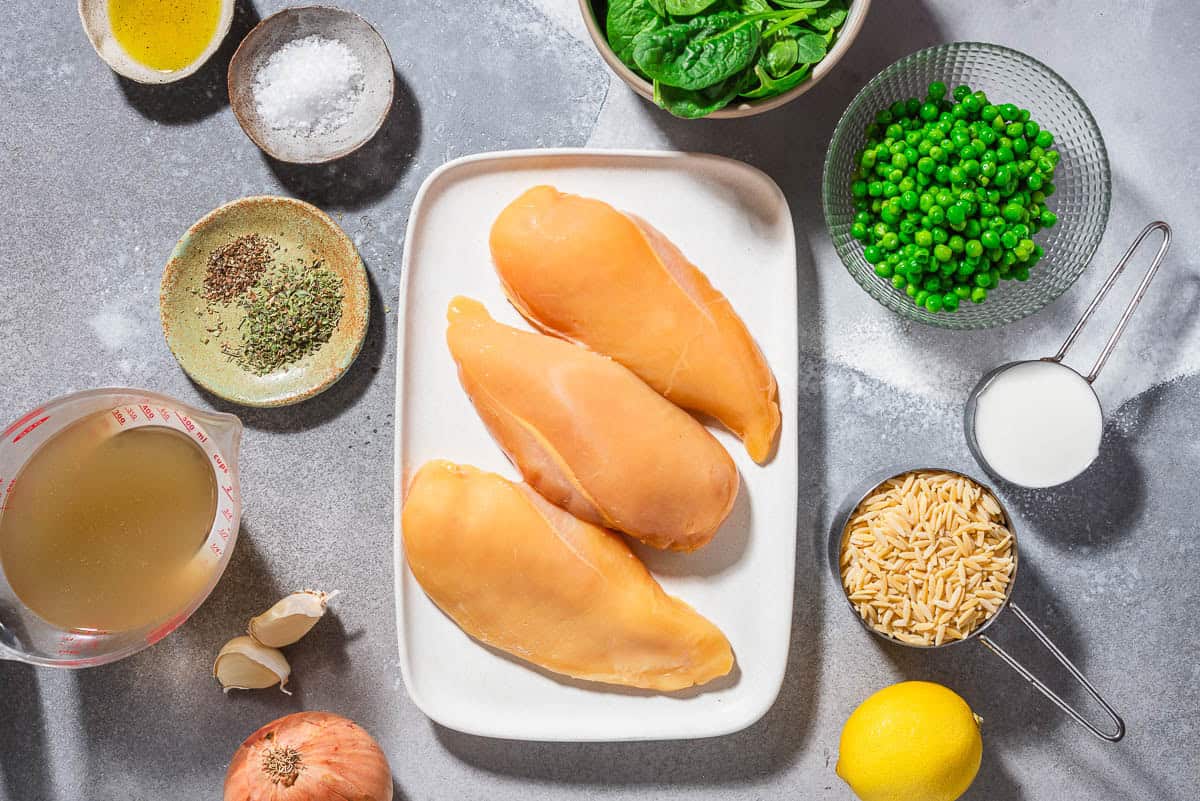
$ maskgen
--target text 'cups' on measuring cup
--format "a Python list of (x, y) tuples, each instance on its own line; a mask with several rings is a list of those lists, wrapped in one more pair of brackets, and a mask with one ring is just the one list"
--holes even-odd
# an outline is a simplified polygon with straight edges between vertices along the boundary
[[(978, 462), (990, 475), (1023, 487), (1043, 488), (1065, 483), (1084, 472), (1098, 456), (1103, 433), (1103, 410), (1092, 385), (1110, 356), (1169, 248), (1171, 233), (1166, 222), (1153, 222), (1143, 229), (1119, 261), (1054, 357), (1008, 363), (988, 372), (971, 392), (965, 409), (964, 424), (968, 446)], [(1164, 236), (1154, 259), (1089, 373), (1085, 376), (1061, 362), (1147, 234), (1158, 229)]]
[[(1018, 574), (1020, 562), (1017, 533), (1009, 513), (991, 488), (967, 475), (955, 470), (934, 467), (882, 471), (858, 486), (847, 497), (835, 516), (828, 543), (828, 557), (833, 576), (854, 617), (867, 631), (893, 645), (919, 649), (942, 649), (972, 640), (977, 640), (1004, 661), (1042, 694), (1074, 720), (1098, 737), (1111, 742), (1119, 741), (1125, 734), (1125, 723), (1080, 671), (1011, 598)], [(995, 610), (961, 639), (952, 639), (939, 644), (924, 645), (903, 641), (875, 628), (858, 612), (843, 582), (841, 568), (842, 552), (857, 510), (890, 480), (904, 477), (911, 473), (946, 473), (964, 479), (995, 499), (999, 515), (1011, 536), (1009, 548), (1013, 565), (1003, 597), (995, 602)], [(1109, 731), (1102, 731), (1047, 686), (989, 636), (985, 633), (1005, 609), (1009, 609), (1086, 690), (1110, 718), (1115, 728)]]
[[(21, 416), (0, 432), (0, 535), (6, 536), (0, 547), (0, 658), (47, 666), (77, 668), (116, 661), (157, 642), (182, 624), (210, 594), (229, 561), (240, 524), (241, 498), (237, 464), (242, 424), (232, 415), (195, 409), (167, 396), (145, 390), (116, 388), (88, 390), (56, 398)], [(53, 621), (45, 601), (55, 596), (45, 581), (33, 582), (26, 563), (6, 562), (19, 540), (22, 554), (38, 552), (39, 538), (26, 535), (43, 530), (26, 521), (47, 519), (38, 506), (56, 510), (64, 507), (61, 497), (46, 497), (31, 489), (52, 474), (49, 461), (56, 445), (39, 451), (58, 435), (85, 451), (79, 459), (62, 464), (106, 464), (107, 447), (128, 447), (114, 443), (116, 437), (136, 431), (139, 442), (166, 436), (177, 450), (180, 436), (196, 448), (185, 447), (193, 475), (204, 479), (203, 502), (195, 504), (196, 540), (184, 540), (174, 572), (158, 577), (181, 598), (153, 597), (172, 607), (151, 621), (125, 628), (77, 627)], [(119, 531), (109, 527), (107, 535), (120, 545), (118, 567), (132, 570), (161, 556), (165, 541), (153, 531)], [(125, 503), (142, 510), (144, 502), (159, 502), (169, 515), (177, 498), (161, 491), (170, 482), (165, 475), (161, 485), (144, 470), (140, 479), (126, 483), (124, 475), (105, 475), (102, 486), (130, 490)], [(114, 573), (101, 575), (119, 592), (121, 585)], [(136, 560), (139, 553), (147, 554), (145, 562), (124, 563), (126, 554)], [(28, 601), (14, 586), (19, 571)], [(131, 614), (146, 613), (133, 605)], [(86, 565), (87, 561), (78, 559), (72, 565)], [(35, 603), (31, 589), (41, 596)]]

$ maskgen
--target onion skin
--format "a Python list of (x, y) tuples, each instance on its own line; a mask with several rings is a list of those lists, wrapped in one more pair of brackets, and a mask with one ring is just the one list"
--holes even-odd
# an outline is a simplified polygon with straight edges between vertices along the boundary
[[(249, 736), (235, 752), (226, 775), (223, 794), (224, 801), (393, 801), (393, 781), (386, 757), (376, 742), (364, 729), (348, 719), (332, 713), (319, 711), (290, 714), (265, 725)], [(297, 768), (294, 772), (270, 772), (265, 763), (279, 764), (270, 757), (290, 753)]]

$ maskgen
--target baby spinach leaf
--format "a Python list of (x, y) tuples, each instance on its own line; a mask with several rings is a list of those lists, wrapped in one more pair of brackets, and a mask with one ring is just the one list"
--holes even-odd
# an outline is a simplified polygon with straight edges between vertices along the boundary
[(782, 8), (795, 9), (818, 9), (828, 4), (831, 0), (771, 0), (775, 5)]
[(762, 59), (766, 71), (773, 77), (779, 78), (792, 70), (798, 60), (799, 54), (799, 48), (796, 38), (784, 37), (776, 40), (766, 51)]
[(655, 29), (644, 30), (634, 38), (632, 50), (633, 60), (642, 71), (654, 81), (677, 88), (697, 90), (717, 84), (747, 68), (756, 58), (760, 41), (757, 17), (741, 15), (735, 12), (717, 12)]
[(654, 96), (657, 104), (675, 116), (691, 119), (703, 117), (725, 106), (740, 93), (744, 85), (746, 74), (752, 74), (749, 69), (741, 73), (735, 74), (716, 84), (699, 90), (691, 90), (668, 86), (656, 81), (654, 85)]
[(660, 9), (661, 0), (609, 0), (606, 22), (606, 33), (609, 43), (617, 57), (624, 63), (634, 69), (640, 71), (633, 57), (633, 41), (636, 36), (644, 31), (662, 28), (667, 23)]
[(807, 24), (819, 31), (827, 31), (839, 27), (845, 22), (847, 15), (847, 6), (845, 0), (831, 0), (828, 4), (817, 10), (815, 14), (807, 20)]
[(772, 8), (766, 0), (740, 0), (738, 7), (741, 12), (745, 14), (755, 14), (772, 11)]
[(754, 69), (754, 73), (758, 79), (758, 84), (755, 88), (742, 91), (741, 96), (748, 99), (759, 99), (776, 96), (795, 87), (808, 77), (811, 68), (811, 64), (804, 64), (781, 78), (775, 79), (768, 73), (760, 62)]
[(665, 9), (668, 14), (680, 16), (689, 16), (697, 14), (705, 10), (717, 0), (665, 0)]
[(826, 56), (826, 42), (822, 35), (806, 32), (794, 39), (797, 47), (797, 61), (801, 63), (815, 63), (820, 61)]

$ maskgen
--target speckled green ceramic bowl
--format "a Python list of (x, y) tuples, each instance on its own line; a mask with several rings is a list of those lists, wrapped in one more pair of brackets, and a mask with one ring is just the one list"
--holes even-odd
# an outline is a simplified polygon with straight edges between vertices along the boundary
[[(328, 215), (308, 203), (286, 197), (246, 197), (219, 207), (194, 224), (178, 242), (164, 270), (160, 292), (161, 323), (168, 346), (188, 376), (213, 394), (238, 404), (265, 407), (296, 403), (317, 395), (338, 381), (357, 357), (368, 327), (370, 296), (365, 268), (352, 242)], [(201, 293), (209, 253), (239, 236), (254, 233), (274, 239), (279, 245), (278, 260), (319, 260), (342, 278), (344, 299), (341, 319), (331, 339), (313, 354), (274, 372), (259, 376), (240, 367), (222, 352), (222, 343), (238, 344), (237, 327), (243, 312), (233, 303), (213, 314), (206, 312)], [(213, 333), (219, 319), (227, 333), (219, 337)]]

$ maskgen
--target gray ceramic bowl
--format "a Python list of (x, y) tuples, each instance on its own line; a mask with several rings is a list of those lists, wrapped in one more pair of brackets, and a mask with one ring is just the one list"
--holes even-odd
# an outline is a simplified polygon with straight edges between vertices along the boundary
[[(370, 24), (354, 13), (326, 6), (287, 8), (263, 20), (245, 38), (233, 56), (228, 69), (228, 89), (232, 109), (243, 130), (264, 152), (278, 160), (291, 163), (320, 163), (334, 160), (352, 153), (372, 138), (382, 126), (392, 105), (394, 89), (394, 69), (389, 51), (382, 37)], [(272, 54), (288, 43), (312, 35), (339, 41), (346, 45), (361, 63), (365, 74), (362, 96), (347, 123), (329, 133), (304, 136), (292, 131), (270, 128), (259, 115), (253, 89), (255, 76)]]
[[(833, 69), (848, 49), (860, 31), (870, 7), (871, 0), (852, 0), (846, 20), (839, 32), (832, 48), (827, 55), (813, 70), (810, 78), (792, 89), (777, 96), (754, 101), (740, 101), (707, 115), (702, 119), (729, 119), (756, 115), (781, 107), (805, 93)], [(594, 0), (577, 0), (587, 30), (598, 52), (612, 70), (640, 96), (653, 102), (654, 96), (653, 85), (633, 71), (618, 58), (609, 44), (601, 23), (593, 6)]]

